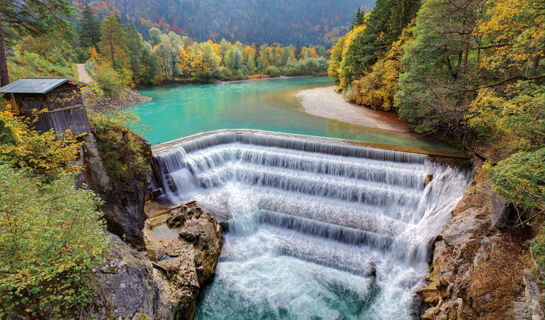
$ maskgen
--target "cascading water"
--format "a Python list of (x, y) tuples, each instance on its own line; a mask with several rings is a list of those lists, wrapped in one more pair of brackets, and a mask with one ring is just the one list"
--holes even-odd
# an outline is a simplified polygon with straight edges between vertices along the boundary
[(154, 157), (163, 199), (174, 203), (196, 199), (200, 205), (214, 213), (224, 228), (224, 247), (213, 283), (202, 294), (195, 319), (411, 319), (414, 293), (426, 273), (430, 243), (450, 218), (450, 212), (461, 197), (470, 179), (470, 173), (432, 162), (424, 155), (352, 146), (331, 140), (279, 135), (226, 133), (194, 138), (157, 150)]

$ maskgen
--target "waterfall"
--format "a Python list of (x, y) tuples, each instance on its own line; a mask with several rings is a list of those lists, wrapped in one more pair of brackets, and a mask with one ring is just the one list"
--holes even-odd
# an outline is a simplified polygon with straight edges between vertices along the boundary
[[(244, 312), (243, 318), (279, 318), (284, 311), (291, 318), (310, 318), (312, 314), (326, 318), (371, 319), (410, 319), (412, 295), (426, 272), (431, 242), (449, 220), (451, 211), (462, 196), (470, 180), (470, 173), (431, 161), (427, 155), (370, 148), (309, 138), (245, 133), (221, 133), (186, 140), (155, 152), (154, 157), (158, 180), (154, 183), (161, 188), (160, 200), (174, 204), (186, 200), (196, 199), (200, 205), (209, 210), (222, 222), (225, 244), (214, 283), (205, 293), (197, 313), (197, 318), (225, 318)], [(279, 294), (298, 296), (303, 289), (311, 292), (306, 299), (294, 304)], [(270, 283), (269, 277), (278, 277), (280, 284)], [(213, 307), (223, 309), (225, 313), (214, 313)], [(228, 297), (238, 300), (241, 305), (229, 301)], [(313, 275), (302, 283), (308, 272)], [(309, 314), (298, 314), (306, 309)], [(247, 308), (256, 309), (249, 314)]]

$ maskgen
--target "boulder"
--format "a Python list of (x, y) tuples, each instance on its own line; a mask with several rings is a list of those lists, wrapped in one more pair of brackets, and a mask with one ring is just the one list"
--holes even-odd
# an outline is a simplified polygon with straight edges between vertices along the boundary
[(147, 258), (121, 240), (118, 236), (110, 234), (111, 250), (102, 265), (95, 270), (96, 282), (99, 296), (92, 312), (97, 319), (147, 319), (173, 319), (175, 306), (168, 298), (166, 293), (170, 290), (161, 280), (159, 273)]
[(154, 239), (152, 230), (161, 224), (146, 223), (144, 230), (144, 238), (147, 250), (155, 252), (150, 256), (157, 257), (158, 261), (151, 264), (160, 272), (161, 282), (168, 284), (168, 299), (175, 306), (174, 319), (193, 319), (197, 299), (200, 292), (215, 273), (215, 269), (222, 248), (221, 229), (214, 217), (208, 212), (203, 211), (195, 202), (190, 202), (171, 209), (165, 216), (163, 223), (167, 224), (172, 232), (178, 235), (178, 239), (170, 240), (160, 240)]

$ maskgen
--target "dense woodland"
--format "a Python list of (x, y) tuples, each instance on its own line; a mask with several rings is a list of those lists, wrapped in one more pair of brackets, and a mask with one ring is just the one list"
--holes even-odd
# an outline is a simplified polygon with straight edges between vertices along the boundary
[[(472, 152), (485, 161), (484, 169), (493, 181), (495, 190), (519, 212), (519, 226), (543, 214), (545, 194), (545, 44), (544, 32), (545, 0), (425, 0), (378, 0), (373, 10), (367, 13), (357, 12), (351, 31), (339, 39), (332, 49), (328, 72), (347, 99), (364, 106), (395, 113), (413, 125), (417, 133), (451, 141)], [(545, 246), (542, 239), (534, 248), (544, 269)]]
[[(135, 1), (123, 0), (74, 2), (75, 7), (63, 0), (23, 0), (16, 2), (0, 2), (0, 73), (2, 84), (23, 77), (77, 77), (74, 63), (84, 63), (96, 82), (88, 94), (92, 96), (115, 96), (136, 85), (151, 85), (169, 81), (204, 81), (242, 79), (265, 76), (320, 74), (326, 70), (346, 98), (363, 106), (395, 113), (414, 126), (417, 133), (451, 141), (485, 160), (485, 169), (498, 193), (519, 211), (521, 223), (532, 222), (533, 217), (543, 215), (545, 194), (545, 99), (544, 0), (379, 0), (371, 11), (365, 10), (365, 1), (282, 1), (160, 1)], [(109, 250), (99, 207), (101, 201), (91, 190), (74, 187), (74, 174), (80, 169), (73, 165), (82, 141), (72, 137), (57, 141), (53, 132), (40, 133), (33, 130), (31, 122), (18, 116), (13, 103), (3, 100), (0, 109), (0, 289), (0, 319), (15, 314), (20, 318), (84, 318), (95, 297), (91, 272)], [(139, 154), (134, 134), (123, 126), (134, 118), (116, 113), (106, 116), (89, 109), (91, 127), (107, 147), (106, 167), (112, 177), (123, 177), (139, 171), (145, 161)], [(534, 255), (544, 267), (545, 248), (543, 238), (534, 245)], [(332, 40), (336, 42), (329, 51), (322, 45)], [(346, 24), (344, 14), (355, 18)]]
[(232, 42), (255, 43), (259, 45), (265, 43), (279, 43), (285, 45), (295, 44), (298, 40), (306, 44), (318, 44), (331, 45), (341, 33), (345, 33), (354, 11), (359, 7), (372, 8), (375, 0), (346, 0), (342, 1), (322, 0), (300, 0), (296, 1), (284, 0), (270, 1), (248, 0), (182, 0), (178, 1), (160, 0), (141, 0), (137, 1), (119, 0), (76, 0), (72, 2), (82, 10), (85, 4), (89, 4), (102, 16), (115, 14), (123, 18), (123, 22), (133, 23), (145, 39), (149, 39), (146, 33), (153, 26), (165, 33), (173, 31), (181, 35), (187, 35), (200, 42), (210, 39), (217, 43), (223, 38)]
[(256, 77), (284, 75), (288, 76), (325, 74), (327, 69), (327, 49), (322, 45), (307, 47), (301, 46), (299, 42), (294, 45), (284, 46), (277, 44), (271, 45), (243, 44), (239, 41), (232, 43), (224, 39), (217, 43), (210, 40), (202, 42), (194, 41), (187, 36), (181, 36), (173, 31), (165, 33), (154, 27), (146, 31), (147, 42), (133, 24), (124, 24), (117, 15), (105, 16), (101, 22), (91, 6), (85, 6), (83, 10), (74, 12), (77, 17), (75, 24), (66, 22), (51, 32), (35, 35), (29, 34), (18, 40), (8, 40), (8, 63), (12, 80), (24, 77), (50, 75), (74, 77), (73, 62), (86, 63), (87, 70), (95, 79), (99, 88), (107, 95), (112, 95), (125, 87), (131, 87), (135, 85), (152, 85), (167, 81), (181, 80), (190, 81), (236, 80)]

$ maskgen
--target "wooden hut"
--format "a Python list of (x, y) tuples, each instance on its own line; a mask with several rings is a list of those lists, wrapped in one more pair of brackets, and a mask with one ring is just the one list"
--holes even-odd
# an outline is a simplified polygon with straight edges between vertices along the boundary
[(61, 139), (66, 130), (70, 130), (73, 136), (89, 133), (90, 129), (86, 111), (80, 89), (83, 86), (88, 86), (88, 84), (71, 79), (57, 78), (34, 78), (30, 79), (21, 79), (0, 88), (0, 93), (9, 94), (15, 102), (19, 109), (21, 114), (35, 120), (34, 125), (37, 130), (45, 132), (53, 128), (57, 135)]

